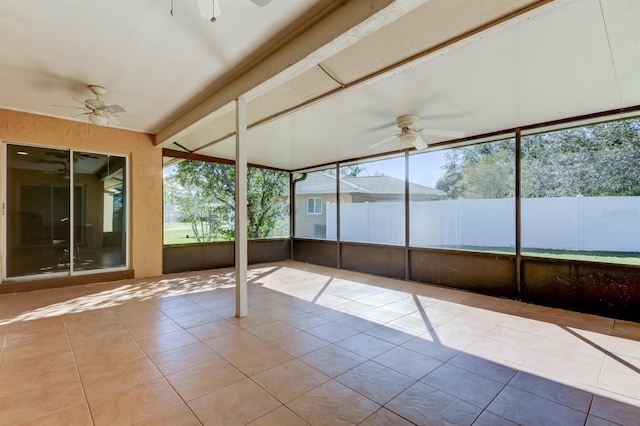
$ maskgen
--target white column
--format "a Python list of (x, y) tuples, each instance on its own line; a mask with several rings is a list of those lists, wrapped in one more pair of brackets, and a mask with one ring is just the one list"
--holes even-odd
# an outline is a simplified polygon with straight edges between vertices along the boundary
[(236, 290), (236, 317), (246, 317), (248, 313), (247, 288), (247, 270), (248, 256), (247, 233), (247, 137), (246, 102), (242, 97), (236, 100), (236, 156), (235, 205), (235, 268)]

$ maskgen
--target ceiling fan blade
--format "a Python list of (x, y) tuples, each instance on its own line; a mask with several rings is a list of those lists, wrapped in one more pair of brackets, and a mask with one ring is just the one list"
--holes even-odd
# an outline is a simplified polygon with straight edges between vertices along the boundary
[(89, 115), (93, 113), (91, 112), (83, 112), (85, 113), (81, 113), (73, 116), (72, 118), (74, 118), (84, 115)]
[(263, 7), (269, 4), (271, 0), (249, 0), (258, 6), (261, 7)]
[(366, 129), (366, 130), (370, 132), (377, 131), (392, 127), (396, 127), (396, 121), (394, 120), (395, 121), (385, 123), (377, 126)]
[(416, 136), (415, 140), (413, 142), (413, 146), (418, 150), (426, 149), (428, 146), (425, 141), (421, 138), (419, 134), (414, 135)]
[(370, 149), (376, 148), (386, 143), (397, 139), (399, 137), (397, 136), (392, 136), (375, 143), (367, 147)]
[(452, 138), (461, 138), (465, 136), (465, 132), (463, 131), (447, 130), (439, 129), (426, 128), (419, 131), (424, 134), (436, 136), (440, 136)]
[(122, 106), (118, 105), (107, 105), (104, 109), (108, 111), (113, 114), (122, 113), (126, 112), (126, 111)]
[(78, 102), (85, 106), (86, 109), (93, 110), (95, 109), (92, 105), (88, 104), (84, 101), (82, 101), (76, 98), (72, 98), (73, 100)]
[(50, 106), (58, 107), (69, 108), (81, 110), (86, 110), (86, 108), (79, 107), (66, 105), (61, 105), (53, 104)]

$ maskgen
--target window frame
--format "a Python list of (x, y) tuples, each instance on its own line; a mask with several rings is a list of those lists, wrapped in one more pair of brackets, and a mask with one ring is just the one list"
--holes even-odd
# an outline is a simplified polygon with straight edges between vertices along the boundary
[[(323, 214), (323, 198), (321, 197), (308, 197), (307, 196), (305, 206), (306, 204), (306, 208), (305, 210), (307, 215), (312, 216), (319, 216)], [(310, 200), (314, 200), (314, 211), (310, 212), (309, 209), (309, 202)], [(319, 209), (315, 208), (319, 206)]]

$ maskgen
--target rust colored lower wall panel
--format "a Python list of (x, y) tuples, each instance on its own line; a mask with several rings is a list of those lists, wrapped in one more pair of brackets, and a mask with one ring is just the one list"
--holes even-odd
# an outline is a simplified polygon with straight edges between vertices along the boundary
[(348, 243), (341, 243), (341, 265), (344, 269), (387, 277), (405, 279), (405, 248), (401, 247)]
[(410, 279), (422, 282), (441, 285), (490, 295), (513, 298), (517, 298), (517, 290), (515, 269), (516, 265), (515, 256), (501, 255), (485, 253), (443, 251), (444, 250), (410, 249)]
[(117, 271), (91, 274), (77, 275), (65, 277), (49, 278), (35, 279), (31, 281), (8, 281), (0, 284), (0, 294), (37, 290), (66, 287), (87, 284), (116, 281), (134, 278), (134, 270), (126, 270), (124, 271)]
[(268, 240), (257, 240), (249, 241), (248, 246), (248, 263), (253, 264), (273, 262), (282, 261), (291, 259), (291, 246), (290, 239), (270, 239)]
[(640, 267), (621, 265), (590, 263), (583, 262), (528, 258), (523, 258), (522, 263), (522, 297), (524, 301), (613, 317), (632, 320), (640, 322)]
[(337, 268), (337, 241), (310, 240), (294, 239), (293, 242), (293, 248), (292, 259), (301, 262), (307, 262), (313, 264)]
[[(235, 251), (235, 242), (214, 242), (216, 243), (193, 244), (187, 245), (165, 246), (163, 250), (163, 274), (229, 267), (234, 267)], [(252, 240), (248, 242), (248, 264), (282, 261), (290, 259), (290, 239), (274, 239), (272, 240)]]

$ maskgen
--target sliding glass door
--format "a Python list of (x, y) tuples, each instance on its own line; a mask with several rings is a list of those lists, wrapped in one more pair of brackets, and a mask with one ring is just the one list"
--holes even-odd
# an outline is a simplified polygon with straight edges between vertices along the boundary
[(5, 213), (4, 241), (5, 253), (4, 276), (10, 278), (38, 275), (52, 276), (127, 267), (127, 187), (126, 182), (127, 158), (120, 156), (11, 144), (6, 144)]

